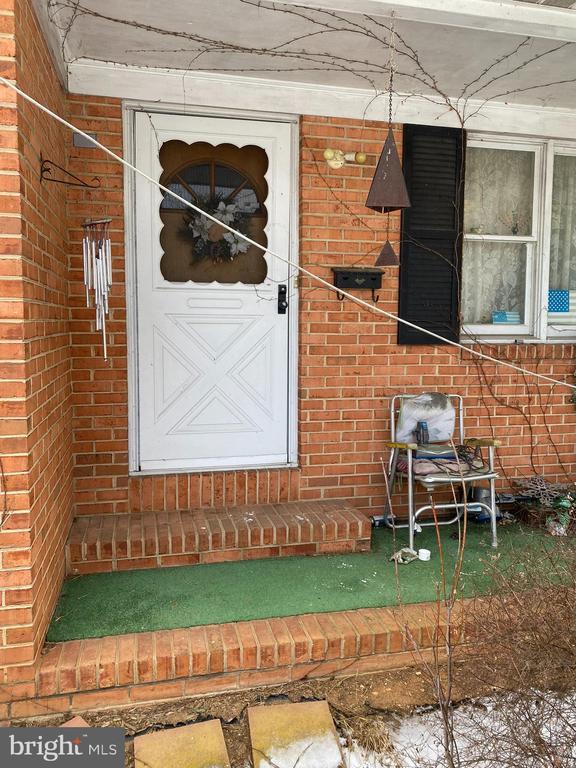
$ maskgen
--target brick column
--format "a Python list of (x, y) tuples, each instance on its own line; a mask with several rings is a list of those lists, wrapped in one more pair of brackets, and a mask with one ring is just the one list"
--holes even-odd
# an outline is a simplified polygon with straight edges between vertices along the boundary
[[(71, 425), (68, 287), (68, 266), (66, 252), (66, 201), (63, 187), (39, 182), (40, 155), (66, 166), (66, 145), (69, 138), (57, 123), (4, 87), (0, 93), (0, 186), (0, 414), (0, 510), (5, 511), (0, 536), (0, 702), (26, 693), (64, 575), (64, 545), (71, 521)], [(0, 45), (3, 54), (2, 73), (57, 112), (64, 114), (64, 95), (29, 0), (5, 0), (0, 3)]]

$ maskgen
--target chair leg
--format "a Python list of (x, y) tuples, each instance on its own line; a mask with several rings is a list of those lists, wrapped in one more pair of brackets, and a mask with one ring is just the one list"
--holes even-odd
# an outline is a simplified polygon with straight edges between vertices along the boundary
[[(497, 532), (496, 507), (496, 501), (495, 480), (491, 479), (489, 482), (490, 498), (490, 519), (491, 525), (492, 547), (496, 548), (498, 547)], [(494, 449), (490, 445), (489, 450), (489, 466), (491, 472), (494, 467)]]
[(408, 503), (409, 525), (409, 548), (414, 550), (414, 537), (415, 519), (414, 498), (413, 477), (412, 454), (412, 450), (408, 448), (407, 455), (407, 487)]
[(385, 503), (386, 515), (389, 521), (387, 524), (394, 528), (394, 513), (391, 504), (391, 494), (392, 496), (395, 481), (397, 464), (399, 453), (399, 449), (394, 449), (392, 452), (389, 463), (388, 484), (388, 491), (389, 495), (386, 499)]

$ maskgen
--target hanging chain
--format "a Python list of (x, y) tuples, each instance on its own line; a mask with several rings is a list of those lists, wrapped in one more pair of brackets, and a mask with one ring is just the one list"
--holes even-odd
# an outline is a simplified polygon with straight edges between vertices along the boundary
[(391, 129), (393, 113), (393, 85), (395, 69), (395, 41), (394, 10), (391, 13), (390, 27), (389, 50), (389, 112), (388, 127)]
[[(395, 40), (394, 11), (392, 10), (390, 18), (389, 58), (389, 85), (388, 89), (389, 93), (389, 104), (388, 127), (389, 131), (392, 131), (393, 108), (393, 86), (395, 67)], [(390, 210), (387, 213), (387, 239), (390, 240)]]

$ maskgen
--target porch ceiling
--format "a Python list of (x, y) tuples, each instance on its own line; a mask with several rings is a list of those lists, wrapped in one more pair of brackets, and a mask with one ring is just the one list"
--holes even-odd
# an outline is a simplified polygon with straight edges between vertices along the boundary
[[(510, 103), (576, 109), (576, 83), (571, 82), (576, 46), (576, 11), (528, 1), (456, 0), (397, 0), (356, 0), (344, 3), (339, 0), (288, 0), (274, 11), (253, 0), (171, 0), (167, 3), (137, 0), (35, 0), (51, 18), (67, 63), (91, 60), (192, 72), (227, 73), (249, 77), (361, 90), (386, 88), (387, 47), (384, 42), (390, 9), (396, 8), (398, 34), (415, 50), (424, 71), (435, 78), (442, 93), (456, 98), (489, 67), (491, 71), (465, 92), (470, 96)], [(407, 55), (399, 54), (396, 91), (433, 95), (435, 91)], [(368, 28), (373, 35), (359, 34), (358, 24)], [(355, 14), (339, 10), (353, 6)]]

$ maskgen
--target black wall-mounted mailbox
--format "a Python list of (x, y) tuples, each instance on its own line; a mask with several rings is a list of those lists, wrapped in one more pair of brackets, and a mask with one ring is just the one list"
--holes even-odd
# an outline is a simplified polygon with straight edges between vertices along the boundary
[[(375, 267), (332, 267), (335, 287), (346, 291), (359, 290), (371, 290), (372, 294), (372, 301), (377, 302), (379, 297), (375, 295), (375, 291), (381, 288), (383, 270)], [(344, 298), (339, 292), (338, 297), (341, 301)]]

